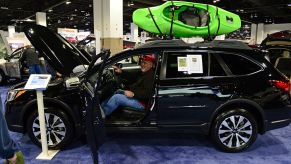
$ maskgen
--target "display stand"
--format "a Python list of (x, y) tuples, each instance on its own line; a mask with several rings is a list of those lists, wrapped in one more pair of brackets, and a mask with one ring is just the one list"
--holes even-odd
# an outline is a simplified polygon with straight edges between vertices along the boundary
[(43, 95), (43, 90), (46, 90), (48, 84), (51, 78), (51, 75), (43, 74), (31, 74), (26, 84), (24, 89), (29, 90), (36, 90), (38, 111), (40, 127), (41, 137), (42, 152), (35, 158), (37, 159), (46, 160), (50, 160), (60, 151), (58, 150), (48, 150), (47, 139), (46, 131), (45, 118), (44, 110)]

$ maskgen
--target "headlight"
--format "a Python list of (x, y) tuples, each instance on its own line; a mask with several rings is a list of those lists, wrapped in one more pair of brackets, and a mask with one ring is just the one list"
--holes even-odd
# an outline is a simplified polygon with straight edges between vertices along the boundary
[(7, 101), (11, 101), (15, 99), (20, 96), (26, 92), (25, 90), (10, 90), (7, 94), (7, 98), (6, 99)]
[(12, 90), (8, 92), (7, 95), (6, 99), (7, 101), (11, 101), (15, 99), (14, 98), (16, 95), (18, 91), (14, 90)]

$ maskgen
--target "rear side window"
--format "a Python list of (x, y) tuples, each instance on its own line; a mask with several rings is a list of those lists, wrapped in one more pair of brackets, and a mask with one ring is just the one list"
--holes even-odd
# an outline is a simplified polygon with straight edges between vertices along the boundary
[(208, 54), (206, 53), (186, 53), (178, 52), (176, 53), (168, 53), (167, 56), (166, 74), (166, 78), (179, 78), (196, 77), (200, 77), (207, 76), (208, 74)]
[(210, 64), (209, 75), (210, 76), (226, 76), (226, 73), (225, 72), (219, 63), (216, 58), (213, 54), (211, 54), (209, 55), (210, 59), (209, 62), (210, 60), (209, 66)]
[(244, 75), (256, 72), (262, 69), (261, 68), (261, 67), (255, 63), (246, 58), (243, 57), (238, 55), (228, 54), (219, 54), (224, 61), (225, 63), (229, 68), (233, 75)]

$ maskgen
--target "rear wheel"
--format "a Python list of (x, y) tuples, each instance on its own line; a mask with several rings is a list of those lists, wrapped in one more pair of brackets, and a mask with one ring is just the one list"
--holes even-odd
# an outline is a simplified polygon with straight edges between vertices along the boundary
[[(48, 147), (52, 149), (60, 149), (64, 147), (72, 141), (73, 137), (73, 126), (72, 121), (70, 121), (68, 116), (64, 112), (59, 109), (53, 108), (48, 108), (46, 109), (45, 110), (45, 118), (47, 139)], [(28, 118), (26, 129), (27, 127), (27, 132), (32, 142), (39, 146), (41, 146), (41, 140), (39, 119), (38, 112), (36, 111)]]
[(242, 151), (246, 149), (253, 144), (257, 137), (257, 125), (256, 121), (252, 115), (247, 111), (243, 109), (236, 109), (228, 111), (227, 111), (219, 115), (214, 122), (211, 133), (212, 140), (213, 140), (215, 145), (220, 149), (227, 152), (238, 152)]

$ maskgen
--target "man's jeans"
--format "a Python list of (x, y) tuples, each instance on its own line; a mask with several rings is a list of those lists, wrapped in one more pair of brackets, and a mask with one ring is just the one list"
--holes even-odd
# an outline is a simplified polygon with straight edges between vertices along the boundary
[(29, 74), (41, 74), (42, 72), (39, 64), (34, 64), (36, 65), (29, 66)]
[(18, 151), (19, 150), (15, 142), (11, 139), (8, 131), (7, 124), (2, 111), (2, 107), (1, 98), (0, 101), (0, 157), (4, 159), (8, 159), (13, 157), (14, 153)]
[(116, 93), (118, 94), (115, 94), (107, 100), (102, 103), (101, 106), (106, 116), (110, 115), (113, 111), (117, 109), (119, 105), (120, 106), (131, 107), (137, 110), (144, 110), (144, 106), (137, 100), (136, 99), (127, 97), (123, 94), (122, 94)]

